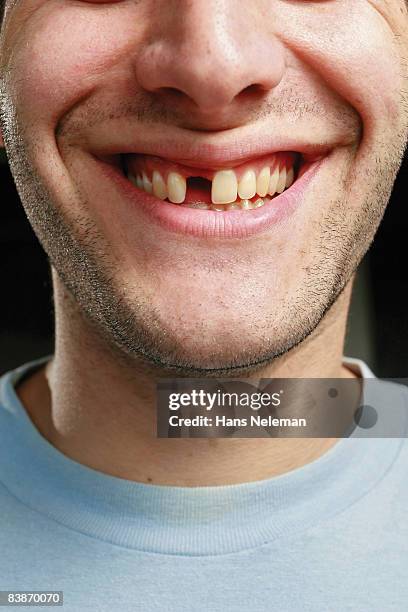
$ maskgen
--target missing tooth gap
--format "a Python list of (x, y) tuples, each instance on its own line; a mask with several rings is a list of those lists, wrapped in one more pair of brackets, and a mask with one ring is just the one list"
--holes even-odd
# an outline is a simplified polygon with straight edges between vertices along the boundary
[(191, 188), (198, 189), (206, 190), (207, 191), (211, 191), (211, 181), (205, 178), (198, 176), (187, 177), (187, 186)]

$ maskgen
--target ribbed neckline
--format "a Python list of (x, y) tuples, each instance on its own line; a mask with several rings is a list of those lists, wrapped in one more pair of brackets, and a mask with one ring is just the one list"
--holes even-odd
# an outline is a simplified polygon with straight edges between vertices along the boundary
[[(176, 487), (138, 483), (110, 476), (81, 465), (65, 456), (42, 437), (29, 418), (15, 391), (15, 386), (20, 379), (49, 358), (45, 358), (27, 364), (3, 376), (0, 380), (0, 480), (9, 492), (28, 507), (73, 530), (119, 546), (154, 553), (199, 556), (227, 554), (261, 546), (278, 538), (290, 536), (344, 509), (375, 486), (394, 460), (402, 443), (401, 439), (356, 438), (354, 434), (340, 441), (319, 459), (283, 475), (265, 480), (225, 486), (199, 487)], [(368, 367), (359, 360), (345, 359), (344, 363), (365, 378), (375, 377)]]

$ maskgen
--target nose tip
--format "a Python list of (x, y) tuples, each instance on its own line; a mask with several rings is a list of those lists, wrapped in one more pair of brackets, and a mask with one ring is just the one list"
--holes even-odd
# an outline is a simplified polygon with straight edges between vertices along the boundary
[[(148, 91), (157, 94), (173, 93), (172, 101), (180, 104), (187, 101), (205, 116), (224, 111), (245, 94), (267, 92), (276, 87), (281, 82), (285, 67), (284, 52), (281, 43), (274, 35), (264, 33), (258, 24), (242, 24), (242, 13), (238, 21), (230, 15), (220, 14), (210, 10), (206, 10), (201, 6), (202, 10), (199, 15), (193, 11), (178, 18), (180, 23), (168, 22), (157, 37), (143, 49), (137, 60), (136, 72), (139, 85)], [(212, 0), (206, 0), (208, 8)]]

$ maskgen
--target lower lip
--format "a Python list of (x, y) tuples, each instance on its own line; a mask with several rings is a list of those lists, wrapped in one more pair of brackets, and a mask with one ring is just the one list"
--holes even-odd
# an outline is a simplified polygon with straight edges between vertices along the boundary
[(103, 172), (109, 178), (117, 185), (122, 196), (132, 207), (136, 207), (143, 212), (150, 221), (171, 232), (201, 238), (233, 239), (250, 237), (264, 232), (287, 219), (301, 206), (305, 198), (305, 192), (319, 170), (328, 157), (310, 164), (302, 170), (302, 174), (290, 188), (260, 208), (246, 210), (216, 211), (197, 209), (165, 202), (135, 187), (122, 173), (120, 169), (98, 159)]

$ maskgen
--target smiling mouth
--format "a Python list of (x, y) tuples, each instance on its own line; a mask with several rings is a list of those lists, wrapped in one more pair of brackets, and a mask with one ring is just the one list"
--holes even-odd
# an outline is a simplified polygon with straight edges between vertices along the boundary
[(159, 200), (179, 206), (201, 210), (211, 210), (220, 212), (256, 209), (265, 206), (293, 185), (306, 170), (308, 165), (317, 159), (308, 159), (300, 153), (292, 152), (278, 152), (238, 166), (213, 169), (198, 168), (172, 162), (166, 159), (149, 155), (137, 154), (126, 154), (121, 156), (123, 174), (135, 188), (148, 194)]

